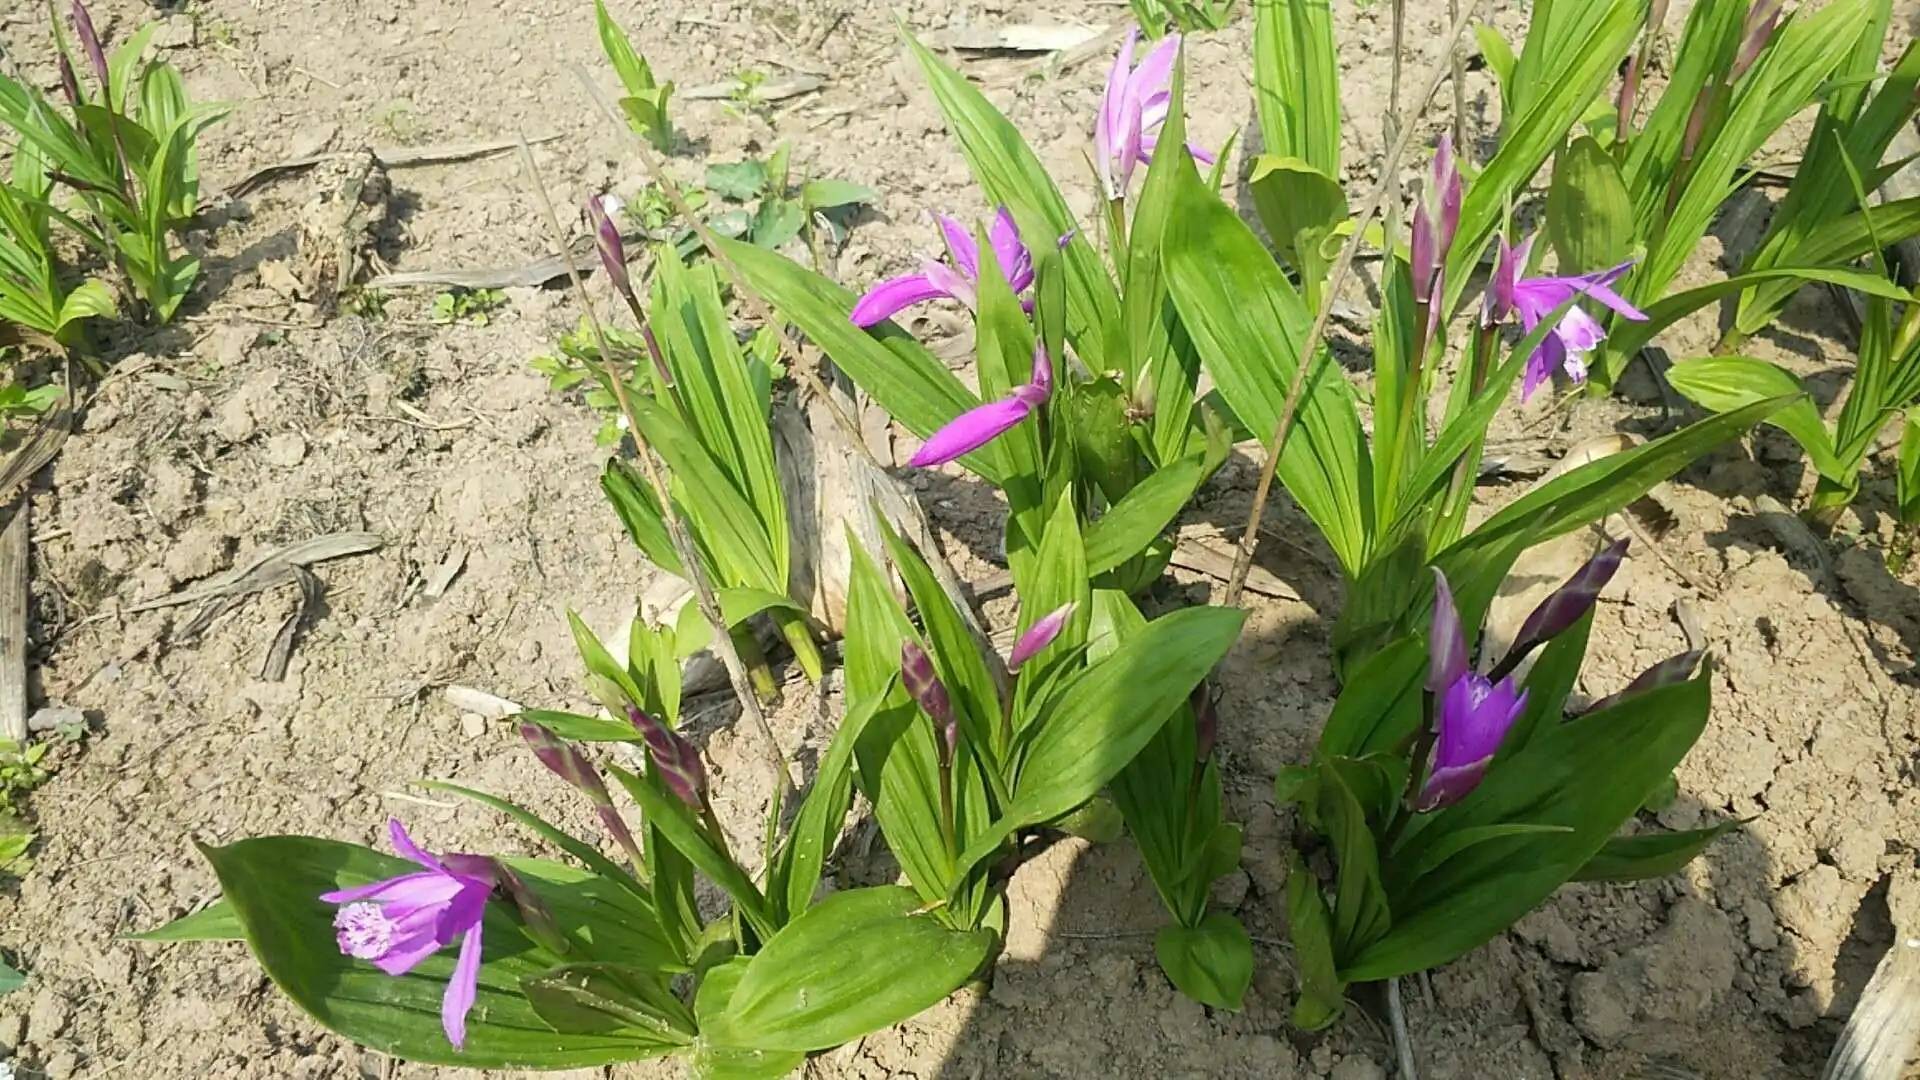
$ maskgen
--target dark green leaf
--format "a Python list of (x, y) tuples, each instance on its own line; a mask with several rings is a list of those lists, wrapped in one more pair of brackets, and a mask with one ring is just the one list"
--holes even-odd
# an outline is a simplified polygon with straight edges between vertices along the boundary
[(722, 1017), (707, 1032), (723, 1045), (765, 1050), (810, 1051), (831, 1048), (906, 1019), (939, 1002), (980, 969), (990, 955), (997, 937), (991, 930), (957, 931), (944, 927), (930, 915), (916, 913), (921, 901), (911, 889), (889, 886), (848, 891), (825, 898), (772, 937), (747, 966)]
[(1297, 851), (1292, 854), (1287, 886), (1289, 920), (1300, 989), (1292, 1016), (1294, 1025), (1306, 1031), (1321, 1030), (1338, 1018), (1344, 1007), (1345, 984), (1337, 972), (1330, 915), (1319, 884)]
[(223, 899), (219, 899), (200, 911), (189, 914), (152, 930), (126, 936), (132, 940), (157, 943), (240, 940), (244, 938), (244, 931), (232, 906)]
[(1635, 238), (1632, 202), (1613, 157), (1590, 136), (1578, 136), (1559, 154), (1547, 203), (1546, 230), (1564, 271), (1582, 272), (1613, 267), (1628, 258)]
[[(488, 904), (476, 1003), (469, 1017), (466, 1047), (457, 1051), (448, 1044), (441, 1026), (441, 998), (455, 963), (454, 950), (445, 950), (398, 977), (340, 953), (331, 924), (335, 907), (318, 899), (321, 893), (416, 871), (416, 864), (349, 844), (306, 837), (268, 837), (241, 841), (223, 848), (202, 847), (263, 968), (285, 994), (322, 1024), (361, 1045), (411, 1061), (472, 1068), (578, 1068), (656, 1056), (665, 1049), (654, 1041), (616, 1035), (567, 1035), (556, 1033), (535, 1013), (520, 990), (520, 982), (558, 966), (562, 959), (533, 945), (503, 903)], [(555, 864), (515, 859), (513, 866), (540, 894), (561, 926), (584, 929), (598, 944), (600, 931), (617, 926), (618, 915), (599, 907), (611, 887), (586, 874)]]
[(1089, 575), (1095, 576), (1114, 569), (1145, 550), (1175, 518), (1205, 480), (1207, 474), (1205, 454), (1195, 454), (1157, 470), (1133, 488), (1088, 528), (1085, 536), (1086, 568)]
[(685, 804), (666, 792), (650, 777), (645, 778), (608, 763), (606, 768), (638, 803), (649, 826), (660, 833), (677, 851), (722, 888), (759, 934), (771, 936), (774, 929), (764, 898), (751, 879), (725, 848)]
[(533, 1010), (557, 1032), (570, 1035), (614, 1035), (671, 1048), (691, 1044), (695, 1032), (693, 1014), (672, 994), (658, 973), (614, 963), (580, 963), (565, 965), (523, 980), (521, 986)]
[(871, 204), (878, 200), (878, 193), (866, 186), (838, 179), (818, 179), (809, 181), (802, 186), (802, 200), (810, 210), (824, 210), (859, 204)]
[(1572, 880), (1625, 882), (1666, 876), (1677, 872), (1718, 838), (1740, 827), (1741, 821), (1729, 821), (1708, 828), (1682, 831), (1658, 831), (1623, 837), (1611, 837), (1575, 874)]
[(1155, 954), (1163, 971), (1181, 992), (1203, 1004), (1238, 1012), (1253, 974), (1252, 942), (1244, 926), (1233, 916), (1220, 912), (1209, 912), (1195, 928), (1173, 924), (1163, 927), (1155, 938)]

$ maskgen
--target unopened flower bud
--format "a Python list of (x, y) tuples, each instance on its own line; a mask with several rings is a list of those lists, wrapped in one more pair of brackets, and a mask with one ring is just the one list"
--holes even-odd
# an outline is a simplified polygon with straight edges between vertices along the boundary
[(1679, 684), (1692, 678), (1705, 654), (1703, 650), (1694, 650), (1664, 660), (1639, 675), (1622, 690), (1595, 703), (1588, 709), (1587, 713), (1597, 713), (1618, 705), (1632, 697), (1647, 692)]
[(1591, 610), (1601, 592), (1621, 566), (1629, 541), (1623, 537), (1596, 554), (1531, 613), (1522, 625), (1512, 652), (1521, 656), (1570, 628)]
[(1211, 759), (1217, 742), (1218, 726), (1217, 708), (1209, 685), (1204, 679), (1192, 692), (1189, 703), (1195, 717), (1195, 759), (1197, 764), (1204, 764)]
[(657, 774), (668, 790), (688, 806), (697, 810), (705, 807), (707, 782), (704, 766), (697, 749), (689, 740), (667, 726), (663, 721), (629, 705), (626, 709), (626, 715), (643, 737)]
[(1058, 637), (1077, 607), (1075, 603), (1069, 602), (1040, 618), (1021, 635), (1015, 643), (1009, 655), (1007, 665), (1009, 672), (1017, 673), (1025, 663), (1044, 650)]
[(564, 955), (572, 950), (572, 943), (558, 926), (549, 907), (504, 860), (487, 859), (492, 865), (500, 889), (515, 906), (528, 936), (541, 946), (558, 955)]

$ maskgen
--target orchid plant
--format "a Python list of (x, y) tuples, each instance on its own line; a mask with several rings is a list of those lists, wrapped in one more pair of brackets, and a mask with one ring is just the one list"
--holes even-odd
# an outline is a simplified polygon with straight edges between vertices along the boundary
[[(1548, 235), (1562, 262), (1607, 265), (1633, 257), (1635, 263), (1617, 284), (1625, 299), (1653, 315), (1645, 328), (1618, 336), (1594, 361), (1595, 382), (1609, 387), (1648, 336), (1681, 316), (1732, 295), (1742, 296), (1737, 333), (1752, 334), (1772, 319), (1798, 284), (1819, 279), (1884, 293), (1884, 285), (1847, 267), (1869, 251), (1869, 238), (1856, 222), (1838, 222), (1850, 207), (1848, 173), (1879, 174), (1887, 140), (1913, 111), (1911, 89), (1920, 61), (1907, 57), (1882, 91), (1874, 117), (1860, 121), (1890, 12), (1889, 0), (1836, 0), (1819, 8), (1783, 13), (1783, 0), (1713, 0), (1693, 5), (1678, 43), (1671, 78), (1640, 120), (1640, 81), (1666, 5), (1658, 1), (1611, 112), (1603, 108), (1559, 154), (1547, 203)], [(1823, 97), (1822, 134), (1769, 232), (1738, 275), (1678, 293), (1668, 291), (1723, 206), (1746, 182), (1748, 163), (1783, 126)], [(1882, 243), (1920, 233), (1920, 220), (1901, 216)], [(1857, 137), (1842, 150), (1841, 126), (1854, 127)]]
[[(998, 936), (927, 905), (912, 889), (884, 886), (819, 894), (826, 860), (851, 808), (856, 745), (877, 714), (877, 702), (848, 714), (783, 835), (774, 803), (761, 885), (751, 856), (737, 856), (713, 808), (707, 772), (697, 746), (678, 728), (680, 699), (672, 629), (635, 625), (624, 664), (574, 620), (591, 688), (609, 709), (600, 716), (529, 710), (517, 723), (533, 757), (587, 800), (623, 862), (513, 803), (454, 784), (427, 785), (499, 812), (568, 856), (570, 862), (427, 851), (395, 819), (387, 826), (398, 860), (364, 847), (303, 837), (269, 837), (204, 849), (225, 893), (213, 907), (142, 936), (149, 941), (244, 940), (277, 985), (318, 1020), (354, 1041), (413, 1061), (471, 1067), (567, 1068), (664, 1057), (680, 1058), (695, 1077), (756, 1078), (786, 1076), (816, 1052), (905, 1019), (949, 994), (988, 962)], [(581, 743), (626, 744), (645, 765), (644, 771), (593, 762)], [(717, 919), (705, 920), (695, 899), (696, 876), (708, 878), (732, 903)], [(643, 828), (630, 829), (603, 776), (611, 776), (642, 812)]]
[(1311, 764), (1282, 772), (1276, 798), (1299, 805), (1303, 820), (1329, 850), (1330, 879), (1295, 855), (1287, 900), (1300, 979), (1294, 1022), (1305, 1029), (1325, 1027), (1342, 1013), (1348, 984), (1393, 978), (1445, 964), (1504, 931), (1570, 880), (1624, 881), (1673, 873), (1736, 823), (1680, 832), (1626, 826), (1659, 790), (1702, 732), (1708, 715), (1710, 680), (1695, 653), (1662, 663), (1614, 695), (1578, 709), (1571, 697), (1587, 645), (1596, 599), (1625, 556), (1625, 541), (1607, 546), (1529, 615), (1504, 654), (1475, 659), (1473, 632), (1487, 597), (1453, 593), (1444, 571), (1433, 570), (1431, 621), (1425, 635), (1410, 634), (1377, 653), (1348, 684), (1327, 721)]
[[(82, 1), (73, 0), (68, 15), (94, 86), (87, 87), (78, 75), (57, 15), (54, 19), (55, 49), (67, 111), (63, 112), (32, 86), (0, 76), (0, 123), (57, 184), (70, 188), (80, 207), (76, 214), (53, 204), (48, 187), (31, 177), (13, 190), (76, 235), (95, 255), (116, 268), (136, 299), (157, 322), (172, 319), (198, 276), (199, 259), (175, 252), (175, 239), (197, 211), (199, 196), (196, 142), (201, 133), (225, 114), (225, 106), (190, 104), (179, 72), (163, 61), (141, 61), (157, 25), (144, 26), (109, 56)], [(74, 318), (111, 311), (97, 292), (83, 291)], [(54, 312), (55, 336), (73, 321), (62, 307)]]
[[(634, 320), (646, 356), (634, 367), (650, 385), (648, 394), (635, 394), (626, 387), (601, 387), (606, 394), (624, 395), (623, 410), (639, 427), (641, 453), (657, 453), (666, 464), (676, 516), (688, 524), (694, 552), (715, 589), (721, 611), (763, 697), (777, 692), (747, 620), (763, 614), (772, 620), (810, 680), (819, 681), (824, 667), (805, 605), (793, 597), (790, 528), (785, 493), (776, 464), (770, 421), (772, 370), (762, 351), (741, 347), (722, 300), (718, 281), (710, 265), (686, 266), (676, 250), (661, 244), (655, 252), (651, 304), (643, 306), (628, 274), (623, 239), (598, 198), (587, 206), (603, 268)], [(639, 468), (615, 456), (602, 473), (602, 487), (633, 540), (653, 564), (685, 578), (684, 553), (675, 547), (658, 498)], [(696, 603), (681, 608), (678, 640), (688, 655), (705, 647), (711, 634)]]

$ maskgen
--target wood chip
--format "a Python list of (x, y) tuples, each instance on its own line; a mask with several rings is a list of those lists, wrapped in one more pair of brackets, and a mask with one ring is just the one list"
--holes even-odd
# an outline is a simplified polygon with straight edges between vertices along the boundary
[(514, 701), (471, 687), (458, 684), (448, 684), (443, 691), (443, 696), (448, 705), (458, 713), (478, 715), (486, 720), (500, 720), (525, 712), (524, 708)]
[(52, 460), (65, 442), (71, 426), (71, 413), (64, 402), (40, 420), (27, 440), (0, 467), (0, 502), (11, 503), (4, 530), (0, 532), (0, 737), (24, 744), (28, 737), (27, 688), (28, 611), (30, 598), (31, 497), (23, 490), (31, 477)]
[[(441, 144), (414, 147), (392, 146), (367, 148), (374, 158), (385, 169), (457, 162), (515, 150), (521, 141), (517, 139)], [(308, 169), (331, 160), (348, 158), (361, 151), (299, 154), (259, 168), (223, 189), (216, 188), (202, 197), (200, 205), (204, 209), (221, 197), (238, 198), (279, 177)], [(532, 145), (559, 140), (562, 136), (556, 133), (526, 140)]]
[(1108, 31), (1106, 26), (1027, 24), (1012, 24), (999, 27), (975, 27), (953, 30), (929, 35), (927, 41), (933, 48), (949, 48), (962, 51), (1031, 53), (1050, 53), (1073, 49), (1100, 39)]
[(422, 593), (429, 598), (438, 598), (443, 595), (464, 567), (469, 556), (466, 547), (456, 545), (446, 556), (427, 579), (422, 589)]
[[(1171, 565), (1223, 581), (1231, 580), (1235, 557), (1233, 548), (1226, 541), (1183, 532), (1170, 559)], [(1289, 585), (1271, 572), (1256, 564), (1250, 567), (1245, 585), (1246, 591), (1271, 598), (1299, 601), (1303, 598)]]
[(744, 80), (737, 78), (682, 89), (675, 95), (682, 100), (717, 100), (742, 98), (751, 104), (767, 104), (805, 95), (819, 90), (826, 82), (815, 75), (797, 74), (786, 78), (763, 80), (750, 85)]
[[(514, 266), (485, 269), (435, 269), (389, 273), (370, 278), (363, 286), (370, 291), (425, 287), (453, 287), (467, 289), (489, 289), (537, 287), (567, 276), (569, 262), (584, 275), (599, 268), (598, 258), (593, 258), (594, 243), (591, 237), (582, 237), (573, 242), (568, 259), (550, 256)], [(637, 230), (622, 233), (627, 242), (651, 240), (650, 234)]]

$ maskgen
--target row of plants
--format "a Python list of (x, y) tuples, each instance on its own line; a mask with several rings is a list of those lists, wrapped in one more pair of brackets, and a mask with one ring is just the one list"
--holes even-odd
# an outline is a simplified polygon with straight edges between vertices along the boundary
[[(109, 52), (81, 0), (73, 0), (63, 17), (49, 2), (49, 18), (59, 79), (59, 96), (51, 97), (12, 71), (0, 72), (0, 136), (11, 163), (0, 180), (0, 343), (52, 354), (89, 357), (88, 324), (121, 313), (163, 324), (173, 319), (199, 275), (200, 260), (181, 248), (180, 235), (197, 211), (200, 193), (196, 143), (203, 132), (227, 113), (225, 106), (191, 102), (179, 72), (165, 61), (146, 58), (157, 24), (146, 24)], [(42, 407), (58, 394), (42, 390), (31, 399)]]
[[(1236, 582), (1220, 605), (1170, 606), (1161, 590), (1175, 523), (1240, 441), (1257, 440), (1264, 471), (1249, 536), (1275, 477), (1319, 530), (1346, 580), (1332, 657), (1342, 685), (1312, 755), (1275, 780), (1301, 829), (1285, 899), (1302, 1029), (1340, 1017), (1352, 985), (1430, 970), (1494, 938), (1570, 880), (1627, 881), (1673, 873), (1730, 826), (1667, 832), (1640, 820), (1708, 723), (1712, 665), (1695, 653), (1670, 659), (1590, 706), (1574, 697), (1600, 594), (1627, 554), (1613, 541), (1534, 610), (1504, 649), (1485, 645), (1489, 606), (1523, 552), (1604, 522), (1655, 485), (1764, 421), (1807, 436), (1805, 395), (1777, 382), (1688, 427), (1566, 471), (1474, 522), (1469, 514), (1487, 430), (1520, 388), (1609, 382), (1666, 325), (1718, 301), (1737, 303), (1736, 329), (1763, 330), (1795, 283), (1837, 283), (1870, 296), (1868, 335), (1884, 335), (1872, 423), (1899, 393), (1914, 334), (1900, 288), (1852, 265), (1902, 234), (1894, 213), (1797, 180), (1763, 250), (1722, 282), (1675, 291), (1675, 277), (1762, 144), (1815, 99), (1838, 151), (1802, 165), (1873, 186), (1890, 111), (1911, 117), (1904, 60), (1870, 91), (1889, 3), (1847, 0), (1785, 18), (1772, 0), (1695, 4), (1659, 99), (1643, 108), (1664, 15), (1644, 0), (1537, 0), (1518, 51), (1482, 30), (1504, 120), (1485, 161), (1442, 139), (1402, 232), (1390, 178), (1414, 133), (1403, 131), (1357, 211), (1341, 185), (1341, 112), (1330, 7), (1317, 0), (1256, 2), (1254, 84), (1264, 152), (1246, 167), (1264, 238), (1221, 195), (1231, 149), (1190, 145), (1181, 37), (1124, 41), (1089, 127), (1104, 207), (1082, 222), (1018, 129), (961, 75), (907, 34), (904, 39), (994, 214), (981, 224), (937, 214), (920, 268), (855, 293), (770, 245), (720, 235), (658, 171), (652, 178), (694, 245), (655, 244), (650, 282), (636, 282), (619, 225), (598, 198), (589, 205), (602, 264), (632, 328), (588, 324), (578, 360), (635, 445), (607, 462), (602, 483), (623, 527), (652, 563), (692, 584), (703, 602), (610, 646), (573, 621), (597, 716), (529, 710), (519, 726), (532, 754), (594, 808), (602, 836), (580, 837), (489, 793), (435, 783), (520, 825), (567, 859), (428, 852), (391, 821), (392, 854), (312, 836), (263, 837), (203, 850), (224, 891), (215, 906), (145, 935), (152, 940), (244, 940), (280, 989), (349, 1039), (408, 1059), (477, 1067), (569, 1067), (673, 1055), (706, 1077), (784, 1076), (813, 1054), (906, 1019), (990, 971), (1007, 931), (1006, 882), (1050, 837), (1130, 835), (1169, 915), (1154, 952), (1171, 983), (1203, 1004), (1239, 1009), (1256, 965), (1248, 931), (1208, 893), (1240, 861), (1241, 829), (1223, 810), (1214, 677), (1244, 623)], [(999, 493), (1019, 623), (1006, 655), (985, 646), (925, 552), (885, 525), (873, 550), (856, 539), (840, 651), (842, 716), (802, 796), (772, 800), (762, 841), (747, 851), (720, 826), (700, 751), (681, 729), (682, 660), (710, 647), (765, 668), (754, 626), (767, 623), (809, 679), (828, 685), (830, 652), (794, 583), (795, 536), (768, 419), (787, 375), (802, 375), (801, 337), (922, 443), (911, 468), (958, 467)], [(1323, 341), (1328, 315), (1363, 243), (1382, 254), (1370, 378), (1350, 380)], [(601, 9), (600, 26), (644, 160), (671, 142), (669, 94)], [(827, 867), (859, 794), (900, 868), (900, 884), (829, 890)], [(975, 322), (974, 384), (964, 382), (892, 317), (928, 302), (964, 304)], [(639, 769), (588, 752), (593, 743), (629, 743)], [(1527, 201), (1542, 224), (1527, 236), (1512, 223)], [(771, 314), (743, 332), (738, 311), (748, 301)], [(695, 902), (701, 880), (728, 899), (723, 909)]]

